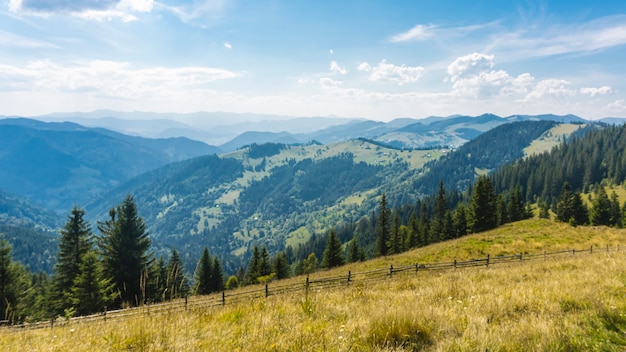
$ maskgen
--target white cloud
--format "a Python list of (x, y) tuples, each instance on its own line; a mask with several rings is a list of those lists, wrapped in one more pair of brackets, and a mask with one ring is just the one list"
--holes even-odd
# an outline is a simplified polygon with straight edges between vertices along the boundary
[(59, 1), (37, 0), (10, 0), (9, 5), (10, 12), (44, 16), (55, 14), (62, 14), (85, 19), (87, 20), (102, 21), (117, 19), (127, 22), (137, 20), (136, 13), (148, 13), (152, 11), (155, 5), (154, 0), (73, 0)]
[(395, 82), (400, 85), (403, 85), (409, 83), (413, 83), (419, 80), (424, 70), (424, 68), (420, 66), (407, 66), (403, 64), (399, 66), (388, 63), (383, 59), (377, 66), (373, 67), (365, 62), (360, 64), (357, 68), (361, 71), (370, 72), (369, 81), (390, 81)]
[(435, 27), (431, 25), (420, 25), (415, 26), (409, 30), (405, 32), (394, 35), (388, 40), (393, 43), (412, 41), (424, 40), (428, 39), (434, 35), (433, 31)]
[(334, 60), (330, 62), (330, 71), (336, 73), (343, 75), (347, 74), (348, 70), (344, 67), (339, 66), (339, 65), (336, 60), (335, 62)]
[(372, 67), (366, 62), (362, 62), (358, 67), (358, 70), (367, 72), (371, 71)]
[(242, 74), (222, 69), (205, 67), (190, 67), (168, 68), (164, 67), (136, 68), (127, 63), (108, 61), (96, 61), (80, 62), (69, 65), (60, 65), (50, 61), (33, 61), (22, 67), (6, 65), (0, 65), (0, 91), (35, 91), (53, 93), (57, 92), (68, 93), (87, 92), (88, 95), (94, 95), (128, 99), (165, 97), (178, 91), (186, 91), (205, 88), (211, 82), (238, 77)]
[(332, 49), (329, 50), (329, 55), (331, 55), (331, 56), (335, 54), (334, 50)]
[(182, 22), (195, 25), (202, 27), (206, 27), (208, 24), (205, 20), (214, 20), (228, 7), (232, 0), (192, 0), (190, 1), (182, 1), (183, 5), (173, 6), (160, 2), (156, 3), (157, 7), (162, 10), (170, 12), (180, 19)]
[(230, 42), (224, 42), (224, 47), (227, 49), (232, 49), (232, 46)]
[(452, 83), (464, 77), (477, 75), (492, 69), (494, 65), (494, 56), (478, 53), (477, 52), (464, 56), (458, 58), (448, 66), (447, 71)]
[(597, 95), (602, 95), (607, 94), (612, 92), (612, 88), (608, 86), (603, 86), (601, 87), (585, 87), (580, 89), (580, 93), (582, 94), (589, 95), (593, 97)]
[(615, 15), (596, 19), (591, 21), (566, 25), (555, 25), (548, 27), (543, 26), (527, 27), (522, 30), (498, 34), (493, 41), (486, 46), (486, 51), (496, 52), (500, 55), (516, 59), (577, 53), (592, 52), (622, 45), (626, 45), (626, 15)]

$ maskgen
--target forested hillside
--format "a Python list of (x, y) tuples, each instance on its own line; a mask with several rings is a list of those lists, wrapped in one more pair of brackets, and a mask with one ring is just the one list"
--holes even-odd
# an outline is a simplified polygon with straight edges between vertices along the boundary
[(559, 144), (548, 153), (532, 156), (503, 167), (493, 174), (494, 186), (499, 190), (504, 190), (519, 185), (526, 200), (535, 202), (539, 197), (553, 207), (566, 181), (574, 192), (588, 191), (591, 187), (604, 181), (618, 185), (623, 184), (626, 179), (626, 127), (622, 126), (605, 126), (601, 128), (594, 128), (582, 136), (576, 136), (571, 142)]
[(47, 123), (26, 119), (0, 119), (0, 188), (8, 190), (12, 193), (26, 197), (56, 211), (65, 212), (76, 203), (85, 203), (92, 197), (105, 192), (133, 177), (171, 162), (219, 151), (217, 148), (183, 138), (153, 140), (137, 137), (133, 137), (102, 129), (92, 129), (69, 123)]

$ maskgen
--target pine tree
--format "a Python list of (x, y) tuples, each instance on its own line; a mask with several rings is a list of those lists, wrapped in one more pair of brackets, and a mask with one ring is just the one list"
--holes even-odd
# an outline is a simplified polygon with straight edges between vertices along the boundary
[(461, 202), (457, 207), (454, 213), (453, 220), (454, 237), (461, 237), (467, 235), (467, 207)]
[(276, 279), (282, 279), (287, 278), (291, 276), (291, 271), (286, 253), (284, 252), (280, 252), (276, 254), (273, 263), (273, 270), (276, 274)]
[(359, 246), (356, 236), (348, 243), (347, 258), (349, 263), (352, 263), (365, 260), (365, 254), (363, 248)]
[(17, 302), (17, 293), (14, 286), (15, 277), (11, 267), (12, 265), (12, 259), (11, 254), (12, 248), (5, 238), (0, 237), (0, 314), (1, 320), (9, 320), (12, 310), (14, 310)]
[(392, 221), (390, 238), (390, 242), (388, 246), (389, 251), (388, 254), (394, 254), (401, 253), (403, 245), (402, 240), (402, 235), (400, 231), (400, 218), (398, 212), (394, 210), (392, 217)]
[(111, 280), (103, 277), (101, 264), (98, 260), (97, 255), (94, 251), (90, 251), (82, 257), (79, 274), (75, 278), (69, 294), (70, 300), (78, 315), (85, 315), (103, 311), (108, 302), (115, 298), (114, 285)]
[(258, 246), (254, 245), (253, 252), (248, 266), (247, 275), (247, 283), (256, 283), (259, 276), (261, 276), (261, 254), (259, 250)]
[(260, 272), (260, 276), (265, 276), (270, 275), (272, 271), (271, 268), (271, 260), (267, 249), (265, 245), (264, 245), (261, 250), (259, 268)]
[(53, 278), (53, 304), (55, 312), (59, 314), (73, 305), (73, 299), (69, 294), (70, 290), (73, 285), (76, 278), (81, 274), (80, 268), (83, 258), (93, 247), (92, 240), (93, 236), (90, 225), (84, 219), (85, 211), (74, 206), (71, 212), (64, 227), (60, 232), (59, 247), (55, 269), (56, 274)]
[(497, 225), (497, 198), (490, 179), (486, 176), (479, 176), (476, 184), (474, 188), (470, 204), (470, 227), (473, 233), (476, 233), (495, 228)]
[(391, 211), (387, 206), (387, 201), (386, 196), (383, 192), (381, 200), (379, 204), (379, 213), (378, 220), (376, 224), (376, 244), (377, 254), (380, 256), (384, 256), (388, 254), (389, 250), (388, 244), (390, 240), (391, 212)]
[(514, 222), (522, 220), (526, 218), (526, 213), (524, 203), (522, 196), (521, 188), (518, 184), (511, 194), (509, 198), (508, 207), (508, 222)]
[(152, 266), (150, 271), (149, 290), (148, 297), (154, 302), (160, 302), (165, 300), (166, 291), (167, 287), (167, 268), (165, 260), (163, 256), (160, 256)]
[(344, 261), (341, 248), (341, 243), (337, 236), (335, 229), (333, 227), (329, 232), (325, 250), (323, 251), (322, 267), (327, 268), (331, 268), (343, 265)]
[(188, 284), (185, 275), (183, 264), (178, 252), (175, 248), (172, 249), (170, 258), (167, 265), (167, 288), (168, 296), (170, 300), (172, 299), (184, 297), (188, 294)]
[(222, 265), (217, 256), (216, 255), (213, 259), (212, 271), (211, 280), (211, 292), (220, 292), (224, 290), (225, 286), (224, 281), (224, 277)]
[(211, 261), (211, 257), (209, 253), (208, 247), (205, 247), (202, 254), (197, 266), (197, 271), (195, 277), (196, 281), (195, 294), (200, 295), (206, 295), (212, 292), (211, 282), (211, 275), (213, 274), (213, 270)]
[(603, 186), (599, 186), (596, 191), (594, 198), (592, 202), (592, 206), (590, 212), (590, 220), (592, 225), (597, 226), (609, 226), (614, 225), (611, 223), (612, 213), (612, 205), (610, 200)]
[(103, 236), (99, 238), (98, 244), (102, 255), (106, 277), (111, 278), (120, 294), (118, 304), (125, 303), (131, 305), (137, 305), (144, 300), (144, 292), (142, 292), (142, 279), (145, 278), (148, 267), (151, 261), (148, 251), (151, 243), (144, 221), (138, 214), (136, 204), (132, 196), (128, 195), (121, 204), (109, 212), (110, 218), (104, 222), (99, 222), (98, 227)]
[(432, 219), (430, 223), (430, 237), (431, 241), (436, 242), (443, 241), (446, 237), (444, 229), (446, 212), (449, 211), (446, 196), (446, 191), (444, 187), (443, 181), (440, 181), (438, 191), (435, 200), (435, 204), (434, 211)]
[(611, 195), (611, 224), (616, 227), (618, 228), (622, 228), (623, 226), (623, 216), (622, 211), (620, 207), (619, 200), (617, 194), (613, 191)]

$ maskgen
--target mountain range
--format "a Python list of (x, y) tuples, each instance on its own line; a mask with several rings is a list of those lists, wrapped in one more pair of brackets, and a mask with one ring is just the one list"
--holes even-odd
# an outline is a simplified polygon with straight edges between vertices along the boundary
[[(272, 251), (295, 247), (332, 226), (355, 221), (374, 210), (381, 192), (387, 192), (392, 203), (398, 205), (412, 202), (430, 193), (440, 179), (446, 179), (448, 189), (459, 189), (468, 184), (479, 174), (488, 172), (524, 156), (528, 147), (539, 140), (544, 141), (536, 151), (546, 151), (589, 122), (573, 115), (510, 116), (505, 118), (490, 114), (477, 116), (431, 117), (423, 120), (399, 119), (388, 122), (333, 118), (320, 124), (320, 118), (284, 120), (282, 125), (293, 132), (246, 131), (217, 147), (185, 137), (155, 139), (128, 135), (100, 127), (88, 127), (72, 122), (44, 122), (32, 119), (8, 118), (0, 121), (0, 204), (11, 204), (1, 209), (0, 223), (51, 229), (59, 225), (72, 206), (84, 207), (92, 223), (101, 218), (128, 193), (133, 194), (150, 231), (156, 252), (161, 253), (174, 247), (185, 253), (186, 265), (192, 265), (205, 245), (222, 258), (227, 272), (236, 271), (246, 258), (251, 245), (262, 244)], [(160, 126), (170, 130), (184, 127), (179, 123), (162, 119), (158, 121), (119, 123), (118, 131), (133, 127), (137, 131), (155, 130)], [(113, 115), (102, 122), (122, 121)], [(306, 125), (315, 121), (318, 129)], [(470, 154), (483, 158), (467, 158)]]

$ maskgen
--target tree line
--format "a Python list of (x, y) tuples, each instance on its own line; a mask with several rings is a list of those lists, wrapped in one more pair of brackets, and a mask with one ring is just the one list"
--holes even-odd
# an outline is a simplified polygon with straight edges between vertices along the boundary
[(224, 290), (224, 278), (220, 260), (211, 256), (206, 246), (191, 280), (185, 271), (180, 255), (174, 248), (167, 260), (162, 256), (156, 259), (151, 251), (151, 242), (145, 223), (138, 213), (134, 199), (130, 194), (119, 205), (110, 209), (107, 220), (96, 223), (101, 236), (95, 236), (90, 224), (85, 219), (85, 211), (77, 207), (72, 209), (64, 226), (60, 231), (56, 261), (53, 274), (49, 277), (45, 273), (31, 274), (19, 263), (12, 261), (11, 247), (5, 238), (0, 238), (0, 319), (13, 323), (28, 321), (39, 321), (60, 316), (67, 317), (90, 314), (107, 310), (169, 300), (193, 294), (207, 294)]

